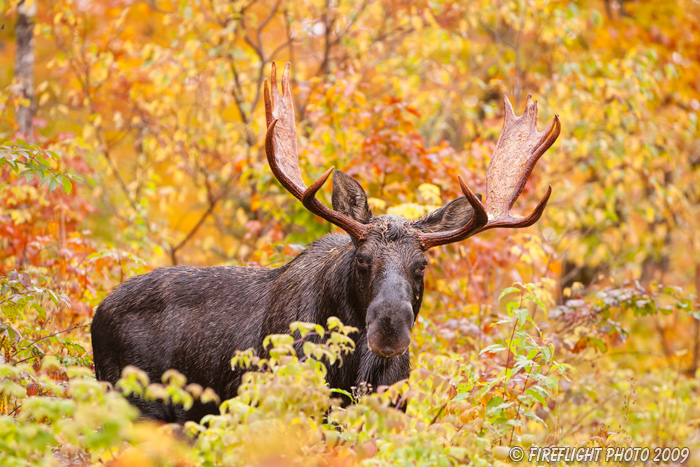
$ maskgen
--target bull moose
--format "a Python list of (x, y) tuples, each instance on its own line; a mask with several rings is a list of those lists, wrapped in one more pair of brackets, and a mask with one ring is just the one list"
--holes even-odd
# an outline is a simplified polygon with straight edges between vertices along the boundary
[[(263, 340), (267, 335), (289, 332), (290, 322), (301, 321), (324, 324), (331, 315), (359, 330), (353, 336), (357, 350), (344, 358), (343, 366), (329, 366), (326, 379), (330, 387), (348, 390), (364, 382), (373, 386), (390, 385), (409, 376), (411, 331), (421, 306), (426, 264), (425, 252), (431, 248), (460, 241), (491, 228), (522, 228), (537, 223), (551, 194), (551, 187), (530, 215), (522, 218), (509, 213), (539, 158), (555, 142), (561, 130), (557, 116), (542, 133), (536, 130), (537, 103), (528, 96), (525, 113), (517, 118), (509, 101), (505, 98), (505, 121), (488, 168), (485, 201), (473, 194), (461, 177), (457, 178), (464, 195), (415, 221), (392, 215), (372, 216), (365, 192), (357, 181), (340, 171), (333, 172), (332, 210), (314, 196), (332, 174), (332, 167), (307, 188), (301, 176), (292, 96), (289, 86), (289, 63), (285, 68), (279, 93), (274, 62), (271, 71), (271, 87), (266, 80), (264, 91), (267, 127), (265, 148), (270, 168), (278, 181), (312, 213), (341, 228), (348, 234), (330, 234), (318, 239), (287, 264), (279, 268), (251, 267), (164, 267), (134, 278), (119, 286), (97, 308), (91, 328), (96, 378), (115, 384), (127, 365), (138, 367), (156, 382), (167, 369), (177, 369), (190, 381), (212, 389), (224, 399), (236, 396), (243, 371), (230, 367), (235, 351), (251, 348), (264, 355)], [(190, 410), (134, 397), (133, 401), (144, 417), (179, 423), (219, 411), (215, 404), (195, 404)]]

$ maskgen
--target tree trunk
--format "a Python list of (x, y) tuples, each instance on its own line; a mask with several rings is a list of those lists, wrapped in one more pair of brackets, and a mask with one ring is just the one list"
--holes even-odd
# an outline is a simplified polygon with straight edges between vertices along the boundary
[[(691, 377), (694, 377), (697, 371), (700, 364), (700, 320), (696, 319), (694, 321), (694, 338), (695, 342), (694, 344), (693, 359), (691, 371)], [(696, 299), (699, 305), (700, 303), (700, 264), (697, 264), (695, 272), (695, 289)]]
[(36, 12), (36, 1), (26, 2), (22, 0), (18, 6), (18, 17), (15, 35), (16, 39), (15, 76), (20, 85), (21, 97), (29, 101), (24, 105), (20, 105), (17, 110), (16, 117), (20, 132), (24, 134), (25, 139), (31, 139), (32, 129), (32, 121), (35, 111), (34, 80), (34, 39), (33, 35), (34, 19)]

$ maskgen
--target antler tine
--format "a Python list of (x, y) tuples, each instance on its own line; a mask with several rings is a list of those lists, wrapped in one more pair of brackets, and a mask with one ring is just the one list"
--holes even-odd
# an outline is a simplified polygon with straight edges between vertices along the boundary
[(504, 124), (487, 171), (487, 191), (485, 206), (474, 196), (461, 178), (459, 180), (462, 190), (474, 210), (474, 215), (467, 224), (453, 231), (421, 234), (421, 245), (426, 249), (463, 240), (484, 230), (495, 228), (520, 228), (530, 226), (538, 221), (544, 210), (551, 194), (551, 187), (529, 216), (523, 218), (511, 215), (510, 210), (523, 189), (525, 184), (538, 160), (556, 140), (561, 130), (561, 125), (557, 115), (543, 132), (536, 131), (537, 113), (537, 103), (528, 95), (525, 113), (517, 118), (508, 97), (504, 97)]
[[(266, 136), (266, 151), (271, 169), (282, 185), (296, 197), (300, 199), (306, 187), (301, 176), (299, 166), (294, 109), (291, 93), (287, 93), (282, 97), (280, 96), (276, 77), (276, 65), (273, 61), (271, 73), (272, 90), (265, 79), (264, 96), (268, 128)], [(290, 65), (286, 64), (283, 76), (283, 82), (287, 81), (286, 77), (289, 72)]]
[(517, 118), (508, 98), (504, 97), (505, 116), (503, 128), (496, 145), (487, 173), (487, 185), (486, 208), (489, 215), (489, 223), (484, 230), (496, 227), (523, 227), (531, 225), (539, 219), (551, 193), (551, 186), (546, 196), (539, 202), (534, 212), (525, 218), (514, 217), (510, 214), (510, 210), (522, 191), (538, 160), (556, 140), (560, 133), (561, 125), (557, 115), (543, 132), (538, 132), (536, 128), (538, 110), (536, 101), (532, 101), (532, 96), (528, 94), (525, 113)]
[(303, 203), (308, 210), (343, 229), (349, 234), (359, 240), (363, 239), (367, 233), (367, 226), (343, 214), (328, 208), (314, 196), (327, 180), (334, 168), (329, 169), (309, 187), (305, 185), (300, 172), (295, 119), (293, 102), (289, 82), (290, 63), (286, 64), (282, 78), (282, 94), (280, 95), (276, 77), (276, 64), (272, 61), (271, 80), (272, 90), (266, 79), (264, 85), (264, 96), (266, 115), (266, 120), (268, 127), (265, 140), (265, 147), (269, 165), (274, 175), (287, 190)]

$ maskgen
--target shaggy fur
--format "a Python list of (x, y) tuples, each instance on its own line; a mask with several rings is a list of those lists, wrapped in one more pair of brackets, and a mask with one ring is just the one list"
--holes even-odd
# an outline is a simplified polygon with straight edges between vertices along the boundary
[[(144, 370), (152, 381), (159, 381), (165, 371), (172, 368), (184, 374), (189, 382), (212, 388), (223, 400), (236, 396), (243, 371), (233, 370), (230, 362), (236, 351), (251, 348), (263, 356), (262, 340), (269, 334), (288, 333), (290, 322), (301, 321), (325, 324), (329, 317), (336, 316), (345, 324), (360, 329), (353, 337), (357, 350), (344, 357), (343, 366), (329, 366), (326, 380), (330, 386), (348, 391), (364, 382), (373, 386), (390, 385), (409, 376), (410, 366), (408, 347), (410, 332), (420, 309), (423, 293), (423, 273), (426, 262), (417, 237), (418, 231), (444, 230), (468, 221), (473, 213), (463, 197), (413, 223), (396, 216), (371, 217), (364, 192), (357, 182), (338, 171), (334, 176), (334, 192), (342, 192), (342, 198), (334, 197), (334, 210), (344, 210), (371, 226), (368, 237), (360, 243), (346, 235), (331, 234), (318, 240), (282, 268), (232, 267), (193, 267), (181, 266), (162, 268), (132, 279), (118, 287), (98, 307), (91, 328), (97, 379), (115, 384), (125, 366), (132, 365)], [(171, 422), (198, 421), (204, 415), (218, 412), (216, 405), (196, 403), (191, 410), (136, 398), (131, 401), (146, 417)]]

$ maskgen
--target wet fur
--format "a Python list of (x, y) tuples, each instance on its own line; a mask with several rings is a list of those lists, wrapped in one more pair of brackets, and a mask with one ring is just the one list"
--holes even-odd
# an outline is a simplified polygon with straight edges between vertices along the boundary
[[(328, 317), (337, 316), (345, 324), (359, 328), (360, 332), (351, 336), (356, 342), (356, 351), (344, 357), (343, 367), (335, 365), (328, 369), (327, 381), (330, 387), (348, 390), (364, 381), (376, 388), (408, 377), (410, 370), (409, 353), (392, 359), (376, 356), (367, 348), (364, 315), (348, 292), (350, 277), (347, 272), (354, 257), (354, 246), (347, 235), (329, 235), (318, 240), (287, 265), (279, 269), (244, 267), (195, 267), (181, 266), (162, 268), (130, 280), (119, 287), (100, 304), (92, 324), (92, 338), (97, 379), (115, 384), (125, 366), (132, 365), (144, 370), (152, 381), (158, 382), (165, 371), (173, 367), (184, 374), (188, 380), (213, 389), (223, 400), (236, 396), (242, 374), (241, 370), (232, 370), (230, 362), (236, 351), (251, 348), (263, 355), (262, 342), (266, 335), (289, 332), (289, 324), (294, 321), (325, 323)], [(144, 417), (173, 422), (196, 420), (209, 413), (219, 413), (215, 404), (196, 404), (188, 413), (179, 407), (132, 398)]]
[[(408, 350), (392, 358), (381, 357), (369, 350), (368, 344), (373, 343), (380, 349), (407, 349), (411, 330), (420, 309), (423, 293), (423, 269), (426, 261), (418, 239), (418, 232), (451, 229), (468, 221), (473, 212), (463, 197), (416, 221), (393, 216), (372, 217), (365, 194), (358, 182), (336, 170), (333, 179), (333, 208), (371, 226), (367, 237), (359, 241), (346, 235), (331, 234), (316, 241), (289, 263), (278, 269), (250, 267), (195, 267), (181, 266), (158, 269), (122, 284), (98, 306), (91, 328), (97, 379), (115, 384), (126, 365), (136, 366), (147, 373), (151, 381), (160, 382), (162, 373), (172, 368), (184, 374), (189, 382), (212, 388), (224, 400), (236, 396), (243, 371), (232, 369), (230, 362), (236, 351), (252, 348), (260, 355), (265, 355), (262, 343), (266, 335), (289, 332), (289, 324), (295, 321), (313, 322), (325, 325), (329, 317), (336, 316), (345, 324), (358, 328), (359, 332), (350, 336), (356, 341), (356, 351), (344, 357), (343, 366), (329, 366), (326, 380), (330, 387), (348, 391), (364, 382), (376, 387), (393, 384), (410, 376), (410, 358)], [(189, 412), (180, 407), (132, 398), (144, 417), (171, 422), (198, 421), (204, 415), (218, 412), (217, 405), (196, 403)], [(360, 256), (369, 260), (370, 265), (357, 263)]]

